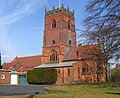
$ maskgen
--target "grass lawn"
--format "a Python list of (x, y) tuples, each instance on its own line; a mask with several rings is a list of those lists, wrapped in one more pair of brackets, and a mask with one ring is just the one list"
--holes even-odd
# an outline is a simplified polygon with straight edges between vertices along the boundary
[(12, 97), (8, 96), (7, 97), (5, 96), (1, 96), (0, 98), (120, 98), (120, 83), (75, 83), (71, 84), (61, 85), (55, 86), (50, 86), (46, 87), (46, 89), (44, 90), (46, 90), (45, 94), (38, 95), (22, 96), (10, 96)]

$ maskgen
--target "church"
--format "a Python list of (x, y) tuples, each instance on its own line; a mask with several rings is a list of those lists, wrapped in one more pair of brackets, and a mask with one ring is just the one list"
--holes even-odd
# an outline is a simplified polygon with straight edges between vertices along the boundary
[(27, 72), (27, 70), (32, 70), (38, 68), (53, 68), (57, 69), (57, 73), (58, 75), (56, 83), (59, 84), (63, 83), (78, 82), (104, 82), (106, 81), (106, 77), (105, 73), (106, 73), (105, 69), (105, 65), (102, 63), (97, 62), (99, 61), (96, 55), (99, 54), (99, 58), (102, 57), (102, 51), (99, 45), (97, 44), (91, 44), (87, 45), (77, 44), (76, 38), (75, 23), (74, 10), (72, 11), (71, 12), (69, 8), (70, 7), (66, 8), (62, 5), (61, 7), (57, 8), (53, 7), (53, 9), (48, 11), (45, 8), (45, 22), (44, 27), (45, 25), (43, 39), (42, 55), (25, 57), (17, 57), (10, 63), (4, 63), (3, 65), (3, 69), (8, 69), (12, 68), (17, 71), (22, 72)]

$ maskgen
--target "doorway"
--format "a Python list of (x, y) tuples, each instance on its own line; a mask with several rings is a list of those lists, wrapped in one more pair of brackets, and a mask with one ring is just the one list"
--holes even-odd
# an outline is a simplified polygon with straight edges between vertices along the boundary
[(19, 85), (26, 85), (26, 75), (19, 75)]

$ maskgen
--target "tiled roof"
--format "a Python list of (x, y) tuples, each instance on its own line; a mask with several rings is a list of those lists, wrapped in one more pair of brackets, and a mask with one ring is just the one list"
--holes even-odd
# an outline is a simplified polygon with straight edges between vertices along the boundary
[(72, 48), (71, 48), (70, 52), (69, 50), (67, 56), (63, 59), (65, 60), (72, 60), (77, 59), (77, 55), (76, 54), (77, 48), (76, 47)]
[(72, 65), (78, 61), (70, 61), (68, 62), (56, 63), (43, 64), (33, 68), (56, 68), (63, 67), (67, 67), (74, 66)]
[(2, 69), (10, 69), (8, 68), (12, 67), (12, 63), (5, 63), (2, 65)]
[[(23, 70), (27, 70), (32, 69), (36, 66), (41, 65), (41, 55), (36, 55), (38, 56), (33, 56), (21, 57), (17, 57), (10, 63), (4, 63), (3, 66), (4, 69), (9, 69), (11, 67), (16, 68), (14, 69), (19, 71), (20, 69), (20, 71)], [(19, 64), (21, 65), (18, 65)]]
[(102, 50), (98, 44), (91, 44), (89, 45), (78, 45), (78, 58), (87, 59), (93, 58), (98, 54), (102, 56)]
[(84, 59), (91, 59), (92, 58), (93, 60), (93, 56), (94, 58), (96, 54), (98, 54), (102, 53), (101, 50), (100, 46), (98, 44), (94, 44), (84, 45), (79, 44), (78, 47), (76, 47), (69, 49), (69, 50), (64, 59), (65, 60), (71, 60), (79, 58)]
[(33, 56), (21, 57), (17, 57), (13, 60), (12, 64), (13, 63), (14, 66), (17, 62), (20, 62), (22, 65), (22, 67), (29, 68), (37, 66), (41, 64), (41, 55), (37, 55), (39, 56)]

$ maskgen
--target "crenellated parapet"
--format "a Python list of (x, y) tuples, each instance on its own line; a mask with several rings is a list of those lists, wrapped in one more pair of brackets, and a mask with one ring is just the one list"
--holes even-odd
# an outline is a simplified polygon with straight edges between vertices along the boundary
[(49, 11), (48, 12), (46, 8), (45, 11), (45, 16), (50, 16), (55, 14), (64, 13), (72, 17), (74, 17), (74, 9), (72, 13), (69, 9), (69, 6), (66, 10), (66, 8), (64, 8), (63, 4), (60, 8), (55, 8), (53, 5), (53, 9)]

